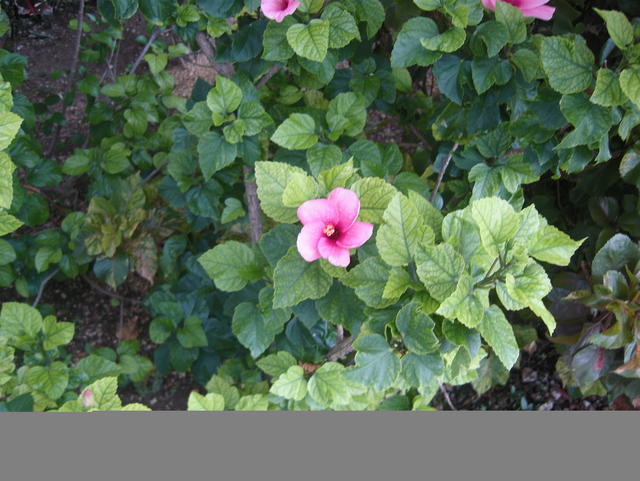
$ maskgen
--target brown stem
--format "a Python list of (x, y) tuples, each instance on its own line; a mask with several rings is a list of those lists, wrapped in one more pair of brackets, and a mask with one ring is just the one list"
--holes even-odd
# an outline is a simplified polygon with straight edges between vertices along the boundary
[(93, 281), (85, 274), (83, 274), (82, 277), (92, 288), (101, 293), (110, 297), (117, 299), (121, 301), (125, 301), (130, 302), (135, 304), (139, 304), (140, 300), (127, 297), (119, 295), (120, 294), (113, 293), (103, 288)]
[(448, 392), (444, 385), (441, 383), (439, 383), (439, 387), (447, 403), (451, 409), (452, 410), (456, 411), (457, 410), (453, 404), (450, 397)]
[(255, 180), (249, 180), (253, 174), (253, 169), (245, 165), (243, 168), (244, 181), (249, 218), (251, 244), (256, 244), (259, 240), (262, 234), (263, 228), (262, 218), (261, 214), (259, 201), (257, 193), (257, 186)]
[(156, 27), (152, 32), (147, 42), (138, 56), (134, 62), (128, 74), (134, 74), (137, 69), (144, 58), (144, 57), (160, 32), (159, 27)]
[(60, 268), (56, 268), (55, 270), (44, 279), (40, 285), (39, 290), (32, 306), (33, 307), (35, 308), (39, 303), (44, 292), (44, 290), (47, 284), (60, 270)]
[(275, 75), (276, 75), (281, 68), (280, 64), (276, 64), (272, 66), (270, 70), (266, 72), (264, 76), (257, 82), (256, 87), (258, 90), (267, 84), (270, 79)]
[[(84, 18), (85, 0), (80, 0), (77, 25), (77, 31), (74, 44), (74, 48), (70, 70), (67, 80), (63, 97), (63, 103), (61, 115), (64, 120), (66, 112), (68, 106), (65, 100), (68, 94), (75, 85), (75, 80), (80, 51)], [(57, 123), (47, 152), (47, 156), (51, 155), (58, 140), (61, 128), (61, 124)]]
[(354, 351), (353, 344), (353, 336), (348, 336), (338, 343), (330, 350), (326, 356), (326, 360), (334, 362), (346, 356)]
[(442, 181), (449, 164), (452, 159), (453, 155), (460, 145), (456, 142), (445, 160), (443, 165), (437, 177), (436, 184), (430, 198), (430, 202), (433, 203)]

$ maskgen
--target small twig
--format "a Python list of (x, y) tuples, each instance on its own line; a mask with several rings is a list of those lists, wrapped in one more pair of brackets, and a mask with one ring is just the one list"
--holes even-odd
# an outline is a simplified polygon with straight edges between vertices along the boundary
[(144, 58), (144, 57), (160, 32), (160, 27), (155, 27), (150, 36), (147, 42), (138, 56), (134, 62), (128, 74), (134, 74), (137, 69)]
[(144, 178), (142, 182), (145, 184), (151, 180), (154, 177), (167, 165), (168, 165), (168, 161), (165, 161)]
[(215, 46), (211, 44), (207, 35), (202, 32), (198, 32), (195, 37), (196, 42), (209, 61), (216, 74), (225, 77), (232, 77), (235, 73), (235, 69), (232, 63), (215, 62)]
[(39, 303), (41, 299), (44, 292), (44, 290), (47, 284), (60, 270), (60, 268), (56, 268), (53, 272), (48, 275), (41, 283), (36, 297), (32, 305), (35, 308)]
[(103, 288), (93, 281), (85, 274), (83, 274), (82, 277), (92, 288), (101, 293), (110, 297), (123, 301), (130, 302), (138, 305), (141, 301), (140, 300), (127, 297), (114, 293), (110, 292)]
[(243, 170), (244, 182), (249, 219), (250, 233), (250, 237), (252, 244), (256, 244), (259, 240), (262, 234), (263, 228), (262, 218), (260, 210), (260, 206), (257, 191), (257, 186), (255, 180), (248, 180), (253, 174), (252, 168), (244, 165)]
[[(68, 94), (75, 85), (75, 79), (77, 71), (77, 66), (79, 59), (83, 26), (84, 20), (85, 0), (81, 0), (79, 7), (77, 25), (77, 30), (74, 45), (73, 55), (69, 75), (67, 79), (63, 96), (63, 104), (61, 113), (62, 119), (64, 119), (68, 106), (65, 100)], [(57, 123), (47, 151), (47, 157), (51, 156), (58, 140), (61, 128), (61, 124)]]
[(344, 327), (341, 325), (337, 325), (336, 328), (336, 342), (339, 343), (344, 339)]
[(353, 336), (348, 336), (338, 343), (330, 350), (326, 356), (326, 360), (334, 362), (346, 356), (355, 350), (352, 345), (353, 343)]
[(270, 70), (266, 72), (264, 76), (257, 82), (256, 87), (258, 90), (266, 85), (270, 79), (278, 73), (281, 68), (280, 64), (276, 64), (272, 66)]
[(442, 383), (439, 383), (439, 388), (443, 395), (447, 403), (451, 409), (451, 410), (455, 411), (457, 410), (453, 404), (450, 397), (448, 392), (445, 387)]
[(433, 203), (442, 181), (445, 173), (452, 158), (455, 152), (460, 145), (456, 142), (449, 153), (442, 166), (438, 175), (435, 186), (430, 198), (430, 202)]

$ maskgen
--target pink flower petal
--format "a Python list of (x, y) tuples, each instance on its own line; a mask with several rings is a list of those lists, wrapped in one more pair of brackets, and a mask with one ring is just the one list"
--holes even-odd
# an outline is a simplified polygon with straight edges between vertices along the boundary
[(285, 17), (295, 12), (300, 4), (300, 1), (294, 0), (261, 0), (261, 10), (266, 17), (277, 21), (278, 22), (282, 22)]
[(324, 236), (323, 231), (326, 226), (322, 223), (315, 222), (317, 223), (306, 224), (301, 230), (297, 238), (297, 249), (301, 256), (308, 262), (314, 261), (321, 257), (318, 247), (319, 240), (324, 239), (328, 239)]
[(355, 222), (348, 230), (340, 234), (340, 235), (336, 242), (337, 246), (344, 248), (357, 248), (364, 244), (371, 236), (373, 232), (373, 224), (362, 222)]
[(338, 246), (334, 241), (326, 237), (322, 237), (319, 241), (317, 245), (320, 255), (333, 265), (341, 267), (347, 267), (350, 262), (350, 257), (349, 250)]
[(482, 3), (484, 7), (491, 10), (495, 10), (495, 4), (496, 0), (482, 0)]
[(534, 8), (543, 5), (547, 4), (550, 0), (520, 0), (520, 1), (519, 5), (515, 5), (522, 10), (525, 10)]
[(522, 8), (522, 12), (525, 17), (531, 17), (540, 19), (545, 20), (550, 20), (555, 12), (555, 8), (547, 6), (540, 6), (535, 8), (527, 9)]
[(304, 226), (311, 223), (321, 222), (325, 224), (332, 223), (336, 224), (340, 218), (340, 210), (335, 205), (327, 199), (314, 199), (305, 202), (299, 206), (297, 213), (298, 217)]
[(356, 220), (358, 216), (360, 208), (360, 202), (355, 192), (348, 189), (340, 188), (336, 188), (330, 192), (328, 199), (335, 207), (338, 213), (338, 219), (333, 219), (338, 230), (340, 232), (348, 230)]

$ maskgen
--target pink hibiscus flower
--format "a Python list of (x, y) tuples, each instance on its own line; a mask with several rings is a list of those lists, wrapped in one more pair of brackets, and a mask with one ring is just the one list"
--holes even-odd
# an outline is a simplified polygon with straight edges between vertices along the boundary
[[(538, 18), (544, 20), (550, 20), (554, 14), (555, 8), (545, 5), (551, 0), (501, 0), (514, 6), (521, 10), (525, 17), (529, 17)], [(484, 7), (489, 9), (495, 12), (497, 0), (481, 0)]]
[(314, 261), (321, 257), (336, 266), (345, 267), (349, 265), (350, 261), (349, 249), (361, 246), (371, 237), (373, 230), (373, 224), (356, 221), (360, 208), (360, 202), (356, 194), (352, 190), (341, 188), (334, 188), (326, 199), (315, 199), (304, 202), (297, 210), (298, 217), (302, 223), (303, 227), (297, 238), (297, 248), (302, 257), (309, 262)]
[(267, 18), (272, 19), (279, 23), (282, 22), (285, 17), (293, 13), (297, 9), (300, 4), (300, 1), (294, 0), (261, 0), (261, 10)]

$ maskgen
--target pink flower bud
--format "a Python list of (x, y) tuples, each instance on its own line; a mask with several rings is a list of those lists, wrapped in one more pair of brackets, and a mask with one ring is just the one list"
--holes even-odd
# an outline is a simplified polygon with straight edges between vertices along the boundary
[(81, 396), (81, 401), (83, 406), (88, 409), (95, 406), (95, 399), (92, 391), (88, 388), (83, 391), (83, 392)]

